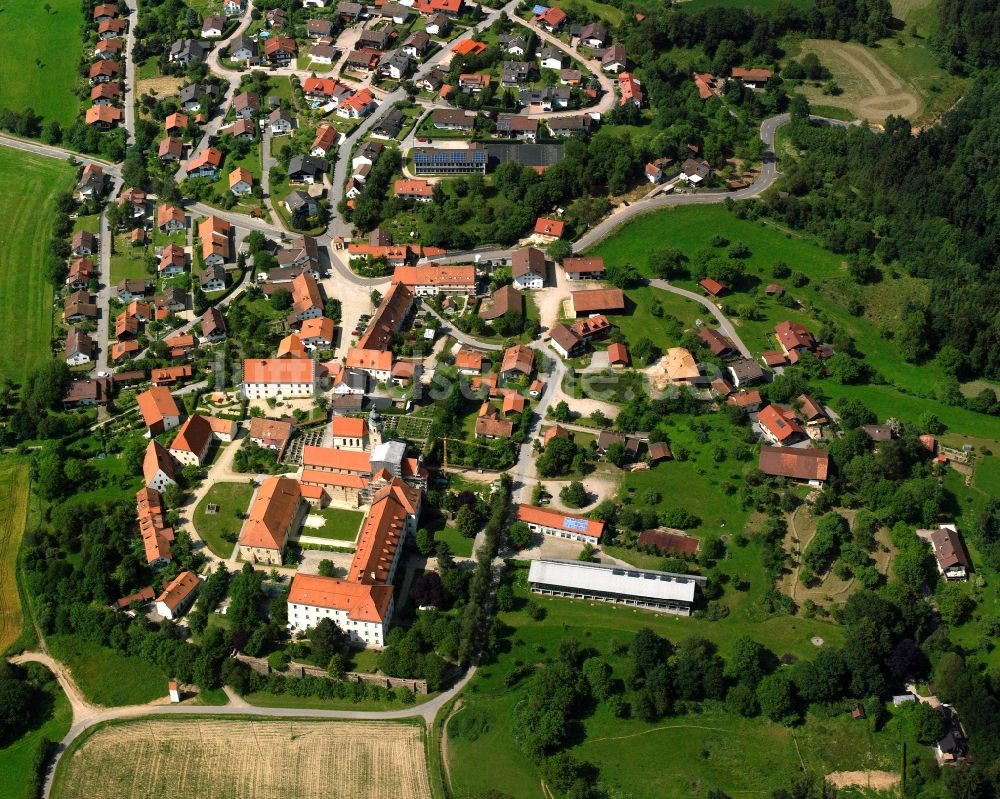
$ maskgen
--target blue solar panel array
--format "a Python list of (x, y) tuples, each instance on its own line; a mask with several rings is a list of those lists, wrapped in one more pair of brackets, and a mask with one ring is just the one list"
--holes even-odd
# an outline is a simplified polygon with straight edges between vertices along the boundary
[(571, 530), (578, 532), (585, 532), (588, 527), (588, 520), (570, 517), (565, 517), (563, 523), (564, 529)]

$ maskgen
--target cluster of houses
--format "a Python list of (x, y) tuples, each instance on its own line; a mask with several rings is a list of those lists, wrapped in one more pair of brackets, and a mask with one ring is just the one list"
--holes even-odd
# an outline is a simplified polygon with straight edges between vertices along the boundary
[(94, 60), (88, 72), (91, 106), (85, 110), (84, 121), (88, 126), (101, 130), (109, 130), (120, 125), (123, 120), (123, 89), (122, 82), (123, 76), (122, 61), (126, 55), (124, 37), (128, 24), (127, 20), (120, 18), (117, 4), (103, 3), (96, 6), (93, 11), (93, 23), (97, 28), (97, 41), (92, 55)]
[[(762, 68), (747, 68), (740, 67), (731, 69), (730, 80), (738, 82), (744, 86), (756, 91), (764, 89), (773, 76), (773, 71)], [(700, 73), (696, 72), (691, 75), (701, 100), (707, 100), (714, 96), (718, 96), (724, 91), (726, 83), (725, 77), (718, 77), (709, 72)]]

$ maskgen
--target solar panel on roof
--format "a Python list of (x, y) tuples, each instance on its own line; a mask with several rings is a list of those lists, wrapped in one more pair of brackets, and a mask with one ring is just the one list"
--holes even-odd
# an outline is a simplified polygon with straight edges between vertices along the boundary
[(588, 527), (588, 520), (569, 517), (565, 517), (563, 523), (564, 529), (571, 530), (578, 532), (585, 532)]

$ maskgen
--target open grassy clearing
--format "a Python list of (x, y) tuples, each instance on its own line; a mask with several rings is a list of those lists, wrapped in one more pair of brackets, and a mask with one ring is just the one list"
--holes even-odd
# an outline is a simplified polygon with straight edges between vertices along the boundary
[[(0, 353), (0, 374), (19, 381), (30, 366), (48, 356), (52, 324), (53, 286), (44, 273), (45, 253), (51, 233), (55, 198), (58, 193), (71, 188), (75, 172), (66, 162), (36, 156), (0, 146), (0, 204), (0, 334), (6, 342), (17, 342), (17, 346), (5, 346)], [(1, 86), (11, 82), (9, 71), (0, 63)], [(2, 18), (13, 19), (14, 10), (8, 5), (0, 14)], [(0, 39), (5, 35), (0, 23)]]
[(137, 704), (144, 704), (167, 695), (167, 675), (154, 665), (140, 658), (124, 656), (112, 650), (86, 641), (76, 636), (59, 634), (46, 637), (46, 642), (53, 657), (66, 665), (86, 699), (93, 703), (106, 706), (119, 706)]
[(36, 799), (29, 793), (29, 784), (33, 776), (33, 760), (38, 749), (46, 741), (59, 741), (69, 731), (72, 720), (72, 711), (68, 700), (54, 679), (45, 684), (44, 690), (48, 698), (48, 706), (42, 710), (45, 714), (31, 730), (7, 746), (0, 749), (0, 795), (8, 799)]
[[(644, 337), (648, 338), (663, 351), (678, 344), (677, 340), (668, 334), (663, 319), (668, 316), (677, 319), (685, 330), (694, 328), (696, 319), (705, 318), (706, 311), (694, 301), (662, 290), (645, 286), (628, 290), (626, 294), (629, 301), (626, 314), (616, 315), (610, 319), (620, 330), (630, 345)], [(663, 311), (663, 316), (659, 317), (654, 316), (652, 309), (657, 302)]]
[(299, 720), (248, 720), (205, 718), (170, 720), (149, 718), (101, 727), (75, 745), (60, 762), (52, 795), (58, 799), (144, 799), (151, 796), (184, 795), (210, 796), (214, 799), (268, 799), (275, 797), (364, 796), (374, 799), (428, 799), (432, 796), (424, 750), (422, 726), (414, 724), (382, 722), (323, 722)]
[[(221, 482), (213, 484), (195, 510), (193, 519), (195, 529), (213, 553), (220, 557), (228, 557), (233, 551), (233, 543), (222, 538), (224, 533), (239, 534), (243, 524), (242, 516), (248, 509), (255, 488), (249, 481), (245, 483)], [(218, 512), (212, 515), (207, 512), (209, 503), (218, 505)]]
[[(481, 667), (463, 698), (463, 708), (449, 722), (448, 760), (454, 796), (468, 796), (492, 787), (519, 799), (541, 797), (540, 774), (516, 744), (511, 713), (525, 693), (523, 681), (512, 689), (503, 680), (517, 661), (531, 664), (556, 654), (560, 641), (572, 636), (598, 651), (623, 676), (623, 659), (610, 653), (612, 640), (626, 642), (644, 625), (675, 642), (695, 633), (715, 641), (725, 657), (738, 635), (747, 634), (778, 653), (790, 652), (799, 657), (812, 657), (816, 650), (808, 638), (817, 634), (830, 643), (839, 643), (840, 629), (834, 625), (783, 616), (756, 623), (732, 623), (733, 615), (717, 623), (611, 605), (536, 596), (531, 598), (548, 611), (543, 621), (533, 621), (524, 607), (498, 616), (513, 629), (509, 648), (497, 664)], [(604, 778), (622, 787), (620, 794), (637, 798), (701, 796), (709, 786), (724, 788), (733, 795), (758, 792), (790, 782), (800, 767), (790, 729), (758, 719), (746, 720), (734, 717), (717, 705), (708, 702), (704, 713), (665, 719), (653, 724), (631, 719), (616, 719), (603, 707), (583, 723), (578, 743), (570, 750), (576, 757), (600, 766)], [(880, 763), (889, 767), (896, 736), (884, 735), (873, 741), (842, 719), (811, 720), (793, 731), (810, 770), (831, 770)], [(515, 576), (515, 596), (522, 601), (528, 597), (522, 565)], [(478, 734), (464, 734), (464, 729), (479, 730)], [(663, 763), (662, 767), (650, 769), (649, 763)]]
[(881, 123), (889, 113), (905, 116), (918, 125), (930, 123), (956, 103), (968, 86), (968, 79), (948, 73), (929, 43), (938, 29), (937, 4), (934, 0), (897, 0), (893, 5), (893, 15), (903, 23), (895, 36), (881, 40), (875, 48), (833, 41), (789, 39), (782, 43), (789, 56), (798, 57), (808, 52), (815, 52), (843, 91), (839, 96), (823, 95), (821, 86), (804, 85), (799, 89), (815, 104), (848, 112), (851, 117)]
[(23, 617), (16, 580), (17, 556), (26, 521), (28, 501), (28, 465), (24, 462), (8, 458), (0, 461), (0, 652), (6, 650), (20, 635)]
[[(64, 127), (75, 121), (81, 105), (74, 93), (81, 50), (83, 19), (79, 3), (74, 0), (51, 0), (42, 4), (34, 0), (6, 0), (0, 12), (0, 102), (0, 107), (20, 111), (31, 107), (47, 121), (56, 120)], [(5, 181), (3, 185), (13, 185)]]
[(973, 483), (976, 488), (988, 495), (995, 497), (1000, 497), (1000, 458), (994, 455), (980, 460), (976, 464)]

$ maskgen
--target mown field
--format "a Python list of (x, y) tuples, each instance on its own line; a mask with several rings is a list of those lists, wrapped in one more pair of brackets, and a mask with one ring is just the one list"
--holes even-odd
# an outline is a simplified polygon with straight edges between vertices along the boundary
[[(44, 260), (51, 232), (55, 198), (58, 193), (72, 187), (75, 172), (66, 162), (35, 156), (0, 146), (0, 210), (0, 337), (9, 344), (0, 349), (0, 375), (19, 381), (31, 365), (48, 356), (52, 322), (53, 286), (43, 272)], [(3, 19), (11, 19), (13, 12), (8, 4), (0, 14), (0, 40), (5, 35)], [(5, 66), (0, 62), (0, 87), (12, 82)]]
[(363, 796), (373, 799), (429, 799), (432, 795), (425, 756), (422, 726), (408, 723), (322, 722), (289, 719), (256, 721), (206, 718), (175, 720), (149, 718), (102, 727), (69, 750), (60, 763), (52, 796), (56, 799), (144, 799), (162, 796), (203, 796), (215, 799), (272, 799), (276, 797)]
[(82, 46), (83, 18), (78, 0), (6, 0), (0, 13), (0, 107), (20, 111), (31, 107), (47, 121), (56, 120), (64, 127), (74, 122), (79, 112), (80, 104), (74, 92)]
[(16, 581), (16, 571), (18, 550), (25, 527), (28, 499), (28, 465), (20, 460), (5, 459), (0, 461), (0, 652), (6, 650), (20, 635), (23, 617)]
[[(706, 702), (703, 711), (649, 723), (636, 719), (617, 719), (603, 706), (583, 721), (570, 751), (575, 757), (599, 766), (603, 778), (623, 796), (643, 799), (703, 796), (710, 787), (719, 787), (732, 796), (758, 794), (791, 783), (803, 763), (808, 771), (825, 774), (835, 770), (876, 769), (893, 770), (899, 758), (899, 740), (894, 731), (875, 735), (840, 712), (825, 718), (810, 715), (804, 724), (791, 729), (760, 718), (746, 720), (729, 712), (721, 703)], [(739, 635), (747, 634), (777, 653), (809, 658), (817, 651), (810, 638), (818, 635), (834, 645), (841, 643), (840, 627), (827, 623), (783, 616), (756, 623), (736, 614), (716, 623), (611, 605), (537, 596), (531, 598), (548, 612), (542, 621), (533, 621), (523, 606), (499, 617), (512, 628), (510, 646), (497, 663), (481, 667), (463, 698), (463, 706), (449, 721), (448, 761), (453, 795), (470, 796), (492, 787), (517, 799), (544, 798), (537, 769), (518, 747), (512, 719), (514, 707), (526, 693), (524, 680), (512, 688), (505, 684), (505, 675), (518, 663), (532, 664), (557, 654), (560, 641), (572, 636), (607, 659), (620, 677), (624, 675), (625, 661), (612, 653), (612, 641), (626, 643), (644, 625), (675, 642), (696, 633), (714, 641), (725, 658)], [(515, 594), (521, 601), (528, 597), (520, 568), (515, 576)]]

